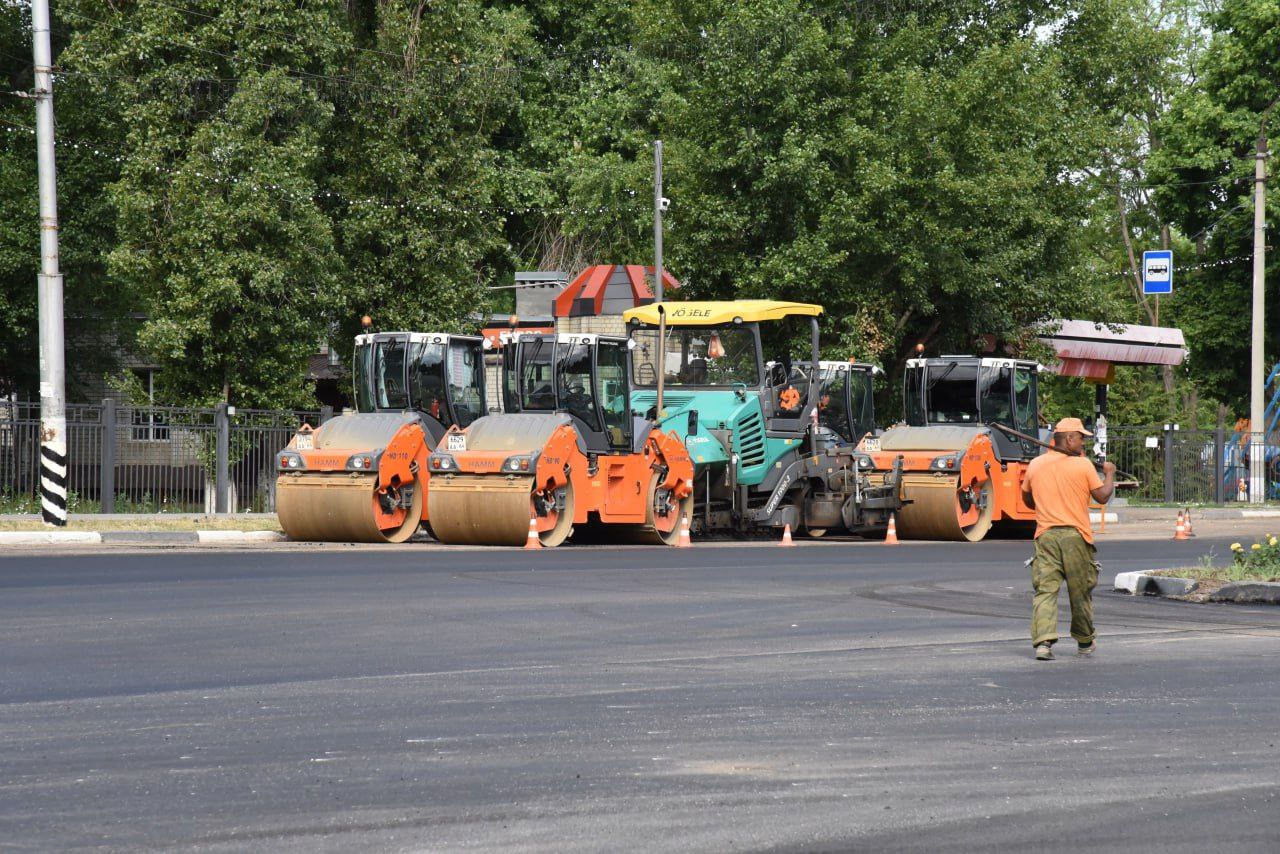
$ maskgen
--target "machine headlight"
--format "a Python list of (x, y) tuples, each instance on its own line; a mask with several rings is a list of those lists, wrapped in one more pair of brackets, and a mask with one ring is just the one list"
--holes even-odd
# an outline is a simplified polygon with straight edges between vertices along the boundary
[(352, 469), (365, 471), (369, 471), (375, 469), (375, 457), (364, 455), (357, 455), (348, 459), (347, 466)]
[(504, 471), (511, 472), (527, 472), (531, 470), (533, 466), (533, 461), (531, 456), (513, 456), (505, 460), (502, 467)]
[(961, 453), (947, 455), (934, 458), (931, 462), (930, 467), (937, 470), (954, 470), (959, 469), (960, 465)]
[(455, 465), (451, 457), (440, 455), (433, 455), (430, 459), (430, 468), (434, 471), (449, 471), (453, 469)]
[(288, 452), (280, 454), (278, 460), (279, 470), (298, 469), (303, 467), (302, 459), (298, 455)]

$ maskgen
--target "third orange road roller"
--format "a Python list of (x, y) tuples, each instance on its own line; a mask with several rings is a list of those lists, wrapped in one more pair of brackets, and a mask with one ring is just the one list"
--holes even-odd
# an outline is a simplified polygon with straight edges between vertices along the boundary
[(1023, 501), (1021, 485), (1029, 462), (1042, 451), (1038, 445), (999, 429), (1006, 426), (1024, 434), (1038, 435), (1037, 375), (1041, 367), (1033, 361), (969, 356), (942, 356), (908, 360), (904, 380), (905, 423), (889, 428), (881, 436), (864, 438), (859, 447), (874, 459), (876, 471), (887, 474), (898, 464), (902, 470), (897, 530), (903, 539), (981, 541), (995, 526), (1030, 535), (1036, 515)]
[(543, 546), (559, 546), (577, 529), (597, 528), (609, 539), (675, 545), (682, 519), (688, 521), (693, 509), (693, 462), (678, 435), (657, 429), (632, 412), (629, 393), (630, 349), (626, 339), (590, 334), (516, 334), (504, 349), (504, 413), (484, 416), (465, 429), (451, 428), (427, 461), (432, 480), (427, 500), (433, 534), (445, 544), (524, 545), (532, 527)]

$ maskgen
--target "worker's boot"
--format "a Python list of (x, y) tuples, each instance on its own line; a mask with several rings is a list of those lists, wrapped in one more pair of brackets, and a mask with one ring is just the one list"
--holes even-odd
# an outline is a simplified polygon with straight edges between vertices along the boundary
[(1083, 656), (1091, 656), (1096, 651), (1097, 647), (1096, 640), (1086, 645), (1078, 645), (1077, 654)]
[(1054, 659), (1052, 648), (1050, 644), (1045, 643), (1036, 646), (1035, 651), (1035, 659), (1041, 661), (1049, 661)]

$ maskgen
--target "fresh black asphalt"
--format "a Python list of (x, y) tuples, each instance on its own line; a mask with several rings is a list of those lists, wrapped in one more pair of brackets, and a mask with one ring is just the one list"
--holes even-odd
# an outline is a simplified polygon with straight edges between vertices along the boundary
[[(972, 544), (697, 545), (694, 549), (445, 550), (429, 547), (11, 554), (0, 558), (0, 849), (702, 851), (1280, 851), (1280, 611), (1264, 607), (1190, 604), (1097, 592), (1100, 651), (1094, 660), (1076, 658), (1067, 637), (1055, 663), (1033, 662), (1027, 634), (1030, 605), (1026, 542)], [(1228, 540), (1108, 542), (1102, 546), (1103, 573), (1193, 563), (1210, 549), (1225, 555)]]

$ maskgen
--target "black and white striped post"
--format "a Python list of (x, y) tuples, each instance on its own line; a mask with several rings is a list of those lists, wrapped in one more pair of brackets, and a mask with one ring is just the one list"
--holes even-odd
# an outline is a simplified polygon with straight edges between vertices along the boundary
[(40, 444), (40, 490), (43, 522), (55, 526), (65, 526), (67, 522), (67, 492), (68, 464), (65, 407), (65, 376), (63, 330), (63, 281), (59, 268), (58, 228), (54, 142), (53, 84), (48, 0), (31, 0), (36, 116), (41, 262), (38, 280), (39, 343), (41, 415)]

